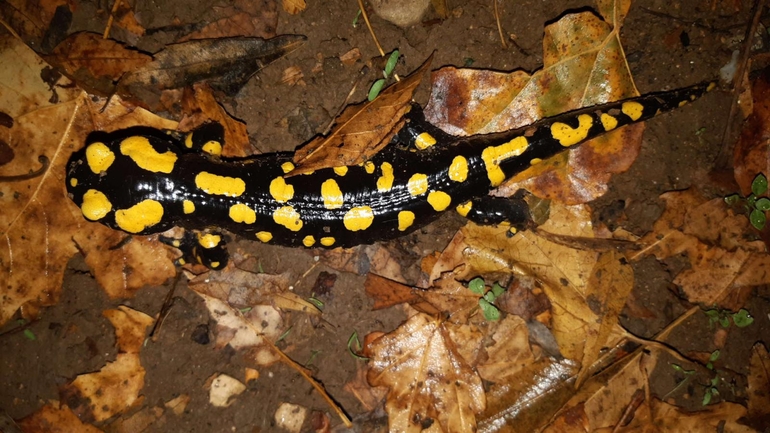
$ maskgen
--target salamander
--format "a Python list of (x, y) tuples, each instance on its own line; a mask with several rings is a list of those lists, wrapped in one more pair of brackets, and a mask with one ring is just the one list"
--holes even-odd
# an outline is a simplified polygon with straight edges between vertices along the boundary
[(227, 261), (220, 232), (224, 230), (251, 240), (286, 246), (335, 248), (366, 244), (403, 236), (435, 220), (443, 212), (451, 209), (474, 221), (493, 225), (507, 220), (518, 225), (528, 218), (519, 203), (490, 198), (486, 194), (510, 177), (547, 158), (597, 136), (632, 123), (641, 122), (695, 100), (716, 86), (713, 82), (582, 109), (539, 121), (529, 126), (499, 133), (459, 137), (447, 134), (425, 120), (418, 106), (407, 113), (405, 124), (384, 149), (364, 164), (321, 169), (306, 175), (287, 176), (294, 168), (291, 152), (265, 154), (243, 159), (219, 158), (223, 142), (223, 126), (210, 122), (186, 135), (144, 127), (134, 127), (110, 133), (91, 133), (84, 148), (72, 154), (67, 166), (66, 183), (69, 198), (81, 209), (84, 218), (130, 234), (145, 235), (163, 232), (175, 226), (196, 231), (196, 235), (171, 242), (176, 246), (191, 244), (198, 249), (191, 256), (212, 268), (221, 268)]

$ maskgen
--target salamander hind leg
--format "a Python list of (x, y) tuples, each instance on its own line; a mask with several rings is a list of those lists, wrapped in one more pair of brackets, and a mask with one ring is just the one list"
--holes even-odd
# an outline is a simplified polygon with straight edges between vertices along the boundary
[(222, 269), (227, 265), (229, 257), (226, 247), (227, 242), (227, 238), (219, 232), (200, 232), (192, 230), (186, 230), (182, 238), (175, 238), (163, 236), (158, 237), (160, 241), (181, 251), (182, 255), (176, 260), (176, 264), (181, 266), (189, 263), (194, 264), (200, 264), (212, 270), (218, 270)]

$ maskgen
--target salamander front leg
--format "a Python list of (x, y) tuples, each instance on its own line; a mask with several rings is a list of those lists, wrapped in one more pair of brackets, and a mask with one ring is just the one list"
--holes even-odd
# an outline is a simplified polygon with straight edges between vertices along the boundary
[(227, 240), (225, 236), (219, 233), (204, 233), (190, 230), (186, 230), (183, 237), (180, 239), (163, 236), (159, 236), (159, 240), (163, 243), (178, 249), (182, 252), (182, 256), (176, 260), (176, 265), (183, 265), (188, 263), (201, 264), (212, 270), (219, 270), (224, 268), (227, 264), (229, 256), (226, 247)]
[(487, 196), (482, 196), (468, 201), (458, 206), (457, 210), (461, 215), (478, 224), (483, 225), (489, 225), (510, 224), (511, 228), (510, 233), (513, 234), (532, 225), (529, 206), (523, 198), (517, 197), (506, 198)]

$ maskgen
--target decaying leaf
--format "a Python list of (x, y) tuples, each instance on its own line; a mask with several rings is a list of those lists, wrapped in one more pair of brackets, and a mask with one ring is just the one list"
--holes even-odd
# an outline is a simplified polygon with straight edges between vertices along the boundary
[(210, 380), (209, 393), (209, 403), (216, 407), (225, 407), (229, 406), (235, 401), (234, 397), (241, 394), (246, 390), (246, 386), (236, 379), (225, 374), (221, 374)]
[(291, 433), (300, 433), (303, 424), (308, 413), (307, 408), (299, 405), (288, 403), (282, 403), (278, 408), (274, 414), (274, 419), (277, 427), (284, 431)]
[(753, 109), (751, 114), (744, 125), (739, 139), (735, 146), (733, 156), (734, 174), (742, 195), (747, 196), (751, 193), (751, 184), (759, 172), (770, 176), (770, 148), (768, 144), (768, 132), (770, 132), (770, 76), (766, 70), (753, 84), (752, 92), (753, 100)]
[(81, 419), (91, 421), (103, 421), (125, 411), (141, 400), (139, 395), (144, 385), (145, 370), (141, 365), (139, 355), (147, 328), (154, 321), (151, 317), (126, 307), (121, 307), (117, 310), (108, 310), (103, 313), (116, 329), (116, 339), (119, 351), (115, 361), (109, 363), (98, 372), (80, 375), (73, 381), (61, 389), (62, 401), (66, 402)]
[(484, 409), (486, 400), (480, 378), (457, 351), (457, 347), (450, 337), (449, 332), (443, 324), (422, 314), (416, 314), (396, 330), (377, 339), (366, 348), (371, 355), (371, 369), (368, 375), (369, 383), (374, 386), (387, 386), (389, 390), (386, 404), (390, 431), (409, 432), (418, 432), (435, 422), (446, 432), (475, 432), (475, 416)]
[(708, 406), (703, 410), (695, 412), (690, 412), (654, 398), (649, 404), (641, 406), (630, 424), (616, 431), (621, 432), (655, 431), (670, 432), (694, 432), (721, 431), (735, 433), (754, 433), (758, 431), (742, 425), (737, 421), (746, 414), (746, 408), (736, 403), (726, 402)]
[(185, 42), (191, 40), (236, 37), (255, 37), (267, 39), (275, 37), (278, 18), (277, 4), (272, 0), (236, 0), (232, 2), (228, 2), (228, 6), (214, 8), (220, 18), (197, 31), (191, 33), (179, 39), (177, 43)]
[[(455, 136), (502, 131), (529, 125), (539, 119), (556, 115), (581, 107), (595, 105), (638, 95), (619, 41), (620, 28), (630, 5), (630, 0), (618, 1), (599, 1), (599, 11), (604, 20), (589, 12), (566, 15), (544, 29), (544, 68), (531, 76), (520, 71), (509, 74), (480, 70), (445, 68), (434, 73), (432, 96), (426, 108), (426, 119)], [(495, 194), (509, 196), (523, 187), (537, 195), (570, 204), (585, 203), (604, 194), (611, 175), (625, 171), (635, 159), (640, 148), (643, 126), (633, 125), (610, 133), (535, 165), (502, 185)]]
[(307, 6), (305, 0), (282, 0), (283, 8), (286, 12), (292, 15), (295, 15), (305, 10)]
[(295, 153), (294, 162), (297, 168), (288, 174), (295, 175), (306, 173), (323, 168), (354, 165), (366, 161), (389, 143), (390, 139), (398, 130), (402, 124), (402, 117), (409, 109), (413, 93), (430, 66), (432, 57), (408, 77), (384, 90), (375, 100), (357, 105), (348, 106), (335, 120), (335, 126), (327, 136), (320, 136), (312, 140)]
[(73, 4), (66, 0), (33, 1), (25, 0), (8, 0), (0, 3), (0, 15), (5, 23), (15, 31), (21, 39), (37, 46), (42, 46), (51, 23), (59, 12), (64, 16), (69, 15), (71, 20), (72, 13), (71, 8)]
[(171, 45), (154, 55), (154, 61), (137, 70), (128, 73), (119, 81), (117, 92), (122, 95), (129, 95), (152, 106), (157, 105), (162, 90), (180, 88), (204, 81), (213, 87), (229, 94), (237, 92), (254, 74), (267, 65), (300, 47), (304, 43), (305, 37), (298, 35), (283, 35), (267, 40), (256, 38), (232, 38), (197, 40)]
[(178, 125), (179, 131), (190, 131), (207, 122), (217, 122), (224, 126), (224, 145), (222, 152), (222, 157), (243, 157), (252, 155), (254, 150), (250, 143), (246, 125), (242, 122), (232, 118), (216, 100), (210, 87), (204, 84), (195, 84), (192, 89), (186, 88), (181, 101), (185, 115)]
[(770, 356), (766, 347), (763, 343), (759, 342), (753, 346), (750, 362), (750, 369), (748, 377), (748, 412), (746, 415), (747, 420), (746, 424), (760, 430), (770, 425)]
[(203, 274), (191, 280), (189, 284), (190, 288), (205, 297), (215, 298), (237, 308), (248, 308), (260, 305), (318, 315), (322, 314), (317, 307), (289, 290), (289, 273), (277, 274), (256, 273), (234, 268), (227, 272), (209, 273)]
[(485, 350), (487, 355), (477, 367), (480, 376), (490, 382), (506, 382), (512, 377), (518, 374), (536, 361), (529, 343), (529, 335), (527, 324), (520, 317), (509, 315), (491, 325), (493, 329), (489, 331), (492, 343), (485, 346)]
[(71, 35), (57, 46), (50, 55), (45, 56), (45, 60), (59, 69), (83, 89), (90, 93), (102, 96), (109, 96), (114, 92), (116, 84), (126, 72), (139, 69), (152, 61), (152, 57), (137, 50), (128, 48), (123, 44), (114, 40), (103, 38), (100, 34), (89, 32), (79, 32)]
[(661, 197), (666, 202), (666, 210), (655, 223), (652, 231), (639, 240), (644, 249), (628, 256), (632, 261), (647, 255), (654, 255), (659, 260), (685, 253), (691, 266), (679, 273), (674, 280), (674, 284), (680, 285), (690, 301), (711, 305), (721, 302), (727, 293), (741, 287), (753, 286), (770, 283), (770, 257), (763, 242), (746, 240), (753, 231), (746, 217), (732, 213), (721, 198), (706, 200), (696, 190), (664, 193)]
[[(68, 431), (86, 433), (101, 433), (102, 431), (94, 426), (87, 424), (80, 420), (76, 414), (72, 412), (68, 406), (62, 404), (57, 401), (53, 401), (45, 405), (35, 412), (18, 421), (18, 425), (24, 433), (46, 433), (54, 431), (59, 431), (63, 432)], [(58, 430), (51, 430), (53, 426)]]

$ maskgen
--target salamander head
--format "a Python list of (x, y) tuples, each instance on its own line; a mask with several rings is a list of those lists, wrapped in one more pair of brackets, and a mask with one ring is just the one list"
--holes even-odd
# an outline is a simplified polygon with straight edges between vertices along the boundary
[(68, 195), (81, 210), (87, 220), (99, 222), (112, 228), (136, 234), (147, 234), (161, 232), (173, 226), (173, 220), (164, 210), (164, 206), (174, 194), (174, 183), (170, 175), (178, 158), (173, 138), (151, 128), (131, 128), (110, 134), (96, 133), (89, 135), (86, 146), (72, 155), (67, 165), (66, 184)]

